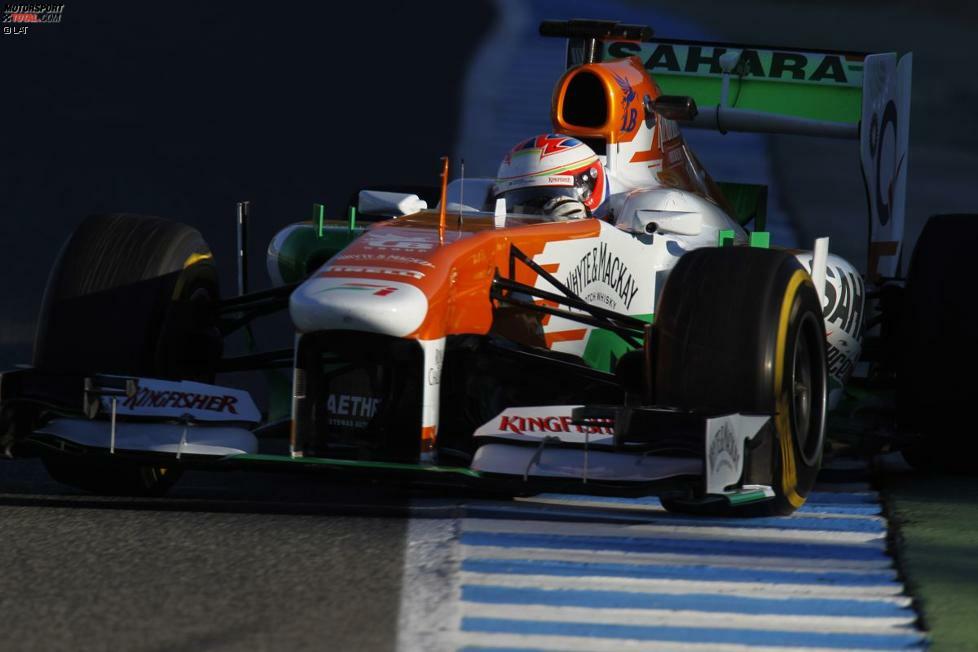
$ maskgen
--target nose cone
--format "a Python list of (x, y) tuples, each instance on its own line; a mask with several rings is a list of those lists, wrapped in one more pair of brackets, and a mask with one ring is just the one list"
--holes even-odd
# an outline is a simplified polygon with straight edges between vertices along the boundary
[(290, 296), (290, 315), (297, 329), (302, 332), (339, 329), (354, 330), (404, 337), (416, 330), (422, 323), (427, 313), (428, 303), (425, 294), (415, 286), (395, 281), (314, 276), (298, 287)]

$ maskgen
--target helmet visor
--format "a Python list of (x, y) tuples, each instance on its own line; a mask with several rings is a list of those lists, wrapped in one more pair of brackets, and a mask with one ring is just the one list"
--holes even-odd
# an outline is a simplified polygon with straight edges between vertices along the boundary
[(505, 198), (508, 212), (530, 215), (544, 214), (544, 206), (554, 198), (559, 197), (568, 197), (573, 199), (580, 200), (580, 195), (573, 186), (536, 186), (516, 189), (505, 192), (498, 196)]
[[(531, 215), (542, 214), (544, 206), (553, 199), (559, 197), (567, 197), (578, 201), (585, 202), (589, 199), (593, 191), (598, 176), (589, 169), (574, 175), (552, 176), (547, 180), (555, 183), (536, 185), (519, 185), (519, 181), (498, 183), (496, 198), (502, 197), (506, 199), (507, 209), (511, 212)], [(511, 187), (507, 190), (506, 185)]]

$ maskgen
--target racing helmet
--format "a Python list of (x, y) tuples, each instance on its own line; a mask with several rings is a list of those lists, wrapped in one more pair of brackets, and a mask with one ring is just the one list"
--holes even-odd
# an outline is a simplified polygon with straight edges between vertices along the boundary
[(588, 146), (576, 138), (560, 134), (542, 134), (520, 142), (505, 156), (498, 170), (493, 199), (505, 198), (508, 210), (517, 213), (554, 215), (560, 219), (600, 216), (608, 194), (608, 182), (606, 172), (596, 153)]

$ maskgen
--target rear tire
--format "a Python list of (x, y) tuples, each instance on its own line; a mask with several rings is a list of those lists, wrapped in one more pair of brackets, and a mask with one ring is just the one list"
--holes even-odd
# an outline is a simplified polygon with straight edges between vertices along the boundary
[[(34, 366), (46, 372), (73, 375), (114, 374), (177, 379), (212, 380), (216, 361), (220, 358), (222, 341), (214, 323), (213, 305), (219, 293), (217, 274), (208, 246), (198, 231), (185, 225), (158, 218), (126, 214), (110, 214), (87, 217), (63, 246), (49, 278), (35, 338)], [(162, 493), (176, 482), (180, 469), (96, 462), (84, 458), (55, 455), (43, 460), (51, 475), (57, 481), (89, 491), (102, 494), (149, 495)]]
[(978, 364), (978, 350), (974, 343), (974, 333), (978, 319), (978, 305), (974, 298), (974, 256), (978, 246), (978, 214), (950, 214), (933, 216), (927, 222), (915, 246), (909, 268), (896, 353), (898, 427), (902, 433), (916, 437), (917, 441), (901, 451), (908, 462), (918, 469), (973, 473), (977, 471), (978, 442), (962, 424), (960, 413), (972, 406), (978, 385), (975, 375)]
[(802, 505), (815, 482), (821, 461), (825, 435), (827, 386), (826, 341), (820, 301), (809, 276), (791, 253), (753, 248), (726, 247), (695, 250), (683, 256), (669, 276), (656, 312), (653, 347), (656, 403), (717, 414), (740, 412), (774, 414), (771, 422), (757, 435), (745, 461), (743, 483), (770, 485), (775, 493), (774, 500), (732, 507), (726, 500), (663, 499), (664, 507), (673, 511), (741, 515), (787, 515)]

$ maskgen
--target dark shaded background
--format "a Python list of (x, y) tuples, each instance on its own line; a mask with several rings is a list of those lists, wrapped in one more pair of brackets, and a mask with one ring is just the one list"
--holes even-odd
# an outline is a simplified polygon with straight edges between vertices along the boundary
[(253, 201), (250, 274), (254, 288), (265, 285), (264, 249), (274, 233), (288, 223), (310, 217), (313, 202), (324, 202), (333, 217), (343, 214), (350, 193), (359, 186), (375, 183), (432, 183), (439, 171), (438, 157), (451, 152), (457, 126), (459, 92), (469, 57), (494, 17), (489, 2), (426, 4), (392, 2), (288, 4), (228, 1), (201, 3), (66, 2), (62, 24), (31, 26), (27, 36), (0, 36), (0, 58), (7, 72), (0, 96), (0, 122), (5, 128), (0, 144), (0, 368), (29, 360), (33, 328), (48, 270), (64, 239), (85, 215), (97, 212), (138, 212), (186, 222), (201, 230), (219, 260), (226, 294), (234, 290), (234, 202), (245, 199)]

